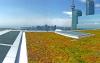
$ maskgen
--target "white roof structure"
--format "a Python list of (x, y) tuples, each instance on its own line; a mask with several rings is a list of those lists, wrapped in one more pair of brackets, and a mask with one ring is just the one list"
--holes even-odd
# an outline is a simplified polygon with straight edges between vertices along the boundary
[(93, 34), (88, 33), (84, 33), (76, 31), (59, 31), (55, 32), (55, 33), (65, 36), (77, 39), (84, 37), (92, 36)]

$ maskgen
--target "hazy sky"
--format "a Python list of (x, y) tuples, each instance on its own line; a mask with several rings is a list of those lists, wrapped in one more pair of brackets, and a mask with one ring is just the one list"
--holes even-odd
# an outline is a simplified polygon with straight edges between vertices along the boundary
[[(71, 0), (0, 0), (0, 26), (18, 26), (33, 25), (39, 25), (48, 24), (52, 25), (67, 26), (71, 26), (71, 11), (70, 7), (71, 3)], [(76, 8), (81, 9), (83, 12), (84, 16), (85, 16), (85, 0), (75, 0), (76, 6)], [(95, 4), (96, 10), (96, 14), (100, 14), (100, 0), (95, 0), (96, 6)], [(89, 21), (84, 22), (84, 20), (87, 20), (85, 19), (87, 18), (81, 17), (80, 18), (80, 22), (81, 20), (81, 18), (82, 18), (82, 24), (83, 22), (86, 23), (86, 22), (90, 23), (91, 17), (89, 20)], [(99, 21), (95, 19), (95, 22), (96, 23), (98, 23), (99, 25), (100, 22), (97, 22)], [(98, 18), (98, 16), (95, 17)], [(94, 22), (91, 22), (93, 24)], [(80, 23), (81, 25), (81, 21)]]

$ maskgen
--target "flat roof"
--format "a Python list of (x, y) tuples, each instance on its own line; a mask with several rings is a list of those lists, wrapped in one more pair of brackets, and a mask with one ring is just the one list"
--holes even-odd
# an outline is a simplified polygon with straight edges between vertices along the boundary
[[(20, 32), (20, 31), (7, 31), (7, 32), (5, 32), (5, 33), (0, 35), (0, 63), (2, 63), (5, 60), (6, 57), (10, 57), (15, 52), (17, 53), (17, 47), (16, 48), (18, 41), (16, 41), (16, 39), (18, 36)], [(10, 50), (12, 50), (12, 52), (9, 53)], [(16, 54), (14, 54), (13, 56), (16, 56)], [(15, 40), (17, 43), (15, 43)], [(20, 41), (20, 39), (18, 39)], [(11, 59), (10, 61), (12, 61)], [(8, 53), (9, 53), (9, 54)], [(13, 58), (14, 58), (14, 57)], [(7, 59), (8, 60), (8, 59)]]
[(12, 45), (14, 42), (19, 33), (19, 31), (12, 31), (8, 32), (0, 36), (0, 43), (5, 44), (7, 44)]
[(10, 48), (10, 46), (8, 46), (0, 45), (0, 63), (2, 63), (4, 59)]

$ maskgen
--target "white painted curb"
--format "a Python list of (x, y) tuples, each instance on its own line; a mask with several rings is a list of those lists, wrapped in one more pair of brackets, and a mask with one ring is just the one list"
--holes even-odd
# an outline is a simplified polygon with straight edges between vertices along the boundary
[(23, 32), (22, 41), (20, 54), (19, 63), (28, 63), (27, 55), (27, 51), (26, 40), (25, 32)]

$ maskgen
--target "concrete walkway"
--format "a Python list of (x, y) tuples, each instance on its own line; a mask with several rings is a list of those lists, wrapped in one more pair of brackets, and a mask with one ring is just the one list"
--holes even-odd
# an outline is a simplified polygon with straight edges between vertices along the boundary
[[(6, 46), (10, 46), (10, 48), (4, 59), (2, 63), (15, 63), (16, 58), (19, 46), (21, 40), (22, 32), (20, 32), (17, 37), (13, 37), (16, 38), (14, 42), (14, 43), (9, 45), (9, 43), (7, 44), (0, 44)], [(13, 35), (7, 35), (8, 37)], [(14, 31), (13, 32), (16, 34)], [(9, 41), (8, 39), (7, 41)]]
[(0, 35), (4, 34), (10, 31), (11, 30), (2, 30), (1, 32), (0, 30)]

